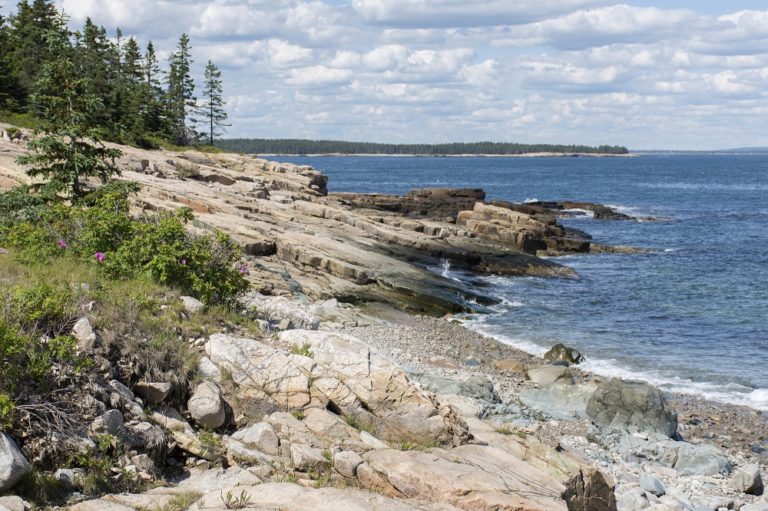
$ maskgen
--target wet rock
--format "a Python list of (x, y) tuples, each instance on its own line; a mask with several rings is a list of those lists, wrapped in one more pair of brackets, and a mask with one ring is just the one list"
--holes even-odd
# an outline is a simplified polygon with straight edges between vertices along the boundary
[(604, 430), (623, 430), (656, 432), (669, 437), (675, 437), (677, 430), (677, 414), (667, 402), (661, 391), (657, 388), (642, 382), (626, 381), (612, 379), (600, 383), (587, 404), (587, 414), (594, 424)]
[(0, 432), (0, 492), (3, 492), (13, 487), (32, 467), (11, 437), (4, 432)]
[(188, 410), (195, 421), (203, 427), (211, 429), (216, 429), (224, 424), (226, 414), (224, 402), (219, 388), (215, 383), (206, 381), (197, 386), (192, 396), (187, 403)]
[(545, 353), (543, 357), (545, 360), (556, 361), (562, 361), (571, 364), (578, 364), (582, 362), (584, 358), (580, 352), (573, 348), (566, 346), (561, 343), (557, 343)]
[(736, 471), (731, 480), (731, 485), (734, 490), (738, 492), (755, 495), (762, 495), (764, 489), (760, 471), (760, 467), (756, 464), (747, 464)]
[(562, 495), (568, 506), (568, 511), (617, 511), (613, 481), (598, 470), (591, 468), (587, 468), (579, 471), (578, 475), (565, 482), (566, 489)]
[(135, 391), (148, 402), (153, 405), (158, 404), (165, 400), (169, 394), (172, 388), (171, 383), (161, 382), (139, 382), (134, 386)]

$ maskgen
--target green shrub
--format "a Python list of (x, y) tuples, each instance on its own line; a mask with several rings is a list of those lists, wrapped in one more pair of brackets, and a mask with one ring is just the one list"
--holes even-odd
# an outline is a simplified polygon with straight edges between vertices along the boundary
[(13, 417), (15, 406), (13, 402), (10, 397), (6, 394), (0, 392), (0, 431), (3, 429), (8, 429), (12, 427), (13, 421)]
[(58, 335), (66, 330), (77, 311), (76, 299), (71, 289), (62, 285), (58, 286), (43, 282), (38, 282), (31, 285), (17, 286), (11, 289), (10, 298), (11, 315), (21, 329), (54, 335)]
[(150, 217), (135, 218), (130, 215), (128, 196), (137, 186), (115, 182), (85, 196), (73, 207), (34, 198), (28, 189), (0, 195), (0, 244), (12, 248), (17, 259), (28, 264), (38, 264), (55, 258), (72, 257), (100, 265), (111, 277), (127, 279), (146, 274), (161, 284), (170, 286), (195, 296), (207, 304), (235, 305), (237, 297), (249, 287), (243, 273), (248, 272), (242, 265), (240, 249), (223, 233), (197, 236), (187, 230), (186, 223), (193, 218), (189, 208), (181, 208), (175, 214), (163, 213)]

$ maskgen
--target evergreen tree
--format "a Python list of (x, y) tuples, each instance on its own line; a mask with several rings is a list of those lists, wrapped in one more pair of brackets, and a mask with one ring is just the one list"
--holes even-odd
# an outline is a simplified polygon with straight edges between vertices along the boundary
[(204, 87), (202, 93), (204, 100), (198, 113), (201, 117), (205, 124), (208, 137), (209, 144), (213, 145), (216, 136), (222, 134), (223, 129), (226, 125), (224, 123), (228, 117), (224, 108), (223, 91), (221, 76), (221, 72), (215, 64), (209, 60), (205, 69), (204, 80)]
[(191, 55), (190, 40), (187, 34), (182, 34), (176, 49), (169, 59), (169, 69), (167, 77), (167, 111), (170, 123), (171, 134), (175, 142), (181, 145), (189, 145), (190, 141), (187, 122), (194, 124), (194, 119), (188, 119), (190, 112), (194, 111), (196, 104), (196, 99), (194, 95), (194, 82), (190, 73), (190, 69), (192, 62)]
[[(27, 106), (29, 96), (34, 93), (39, 74), (44, 64), (56, 56), (50, 54), (47, 47), (44, 43), (44, 35), (52, 30), (63, 30), (56, 22), (58, 15), (56, 8), (50, 0), (34, 0), (31, 5), (28, 0), (23, 0), (18, 3), (17, 12), (11, 19), (11, 26), (8, 58), (11, 69), (11, 75), (18, 88), (14, 91), (14, 96), (19, 107)], [(40, 112), (31, 112), (36, 114)]]
[(15, 86), (11, 72), (11, 68), (9, 56), (10, 52), (10, 43), (9, 39), (10, 29), (7, 25), (6, 19), (0, 14), (0, 109), (8, 109), (12, 102), (12, 97), (14, 93)]
[(124, 90), (122, 101), (122, 120), (121, 124), (125, 125), (130, 134), (134, 139), (144, 131), (142, 95), (143, 90), (143, 67), (141, 51), (134, 37), (129, 37), (122, 48), (122, 56), (119, 76)]
[(26, 171), (30, 177), (40, 176), (47, 178), (49, 186), (55, 191), (62, 192), (75, 199), (83, 194), (83, 179), (96, 176), (104, 182), (119, 171), (114, 165), (114, 159), (121, 154), (119, 150), (107, 148), (100, 141), (102, 132), (92, 120), (102, 117), (98, 114), (103, 108), (103, 104), (98, 96), (94, 94), (89, 77), (81, 72), (75, 61), (76, 55), (75, 50), (70, 43), (65, 18), (61, 16), (55, 20), (56, 27), (44, 35), (43, 40), (48, 52), (59, 57), (46, 63), (41, 70), (36, 85), (37, 92), (33, 97), (33, 104), (41, 114), (45, 126), (35, 132), (37, 136), (28, 144), (33, 153), (19, 158), (18, 163), (31, 167)]
[(142, 122), (144, 131), (154, 135), (161, 135), (166, 133), (164, 113), (163, 92), (160, 80), (160, 70), (157, 56), (152, 42), (150, 41), (147, 45), (144, 57), (143, 76), (144, 81), (141, 88)]

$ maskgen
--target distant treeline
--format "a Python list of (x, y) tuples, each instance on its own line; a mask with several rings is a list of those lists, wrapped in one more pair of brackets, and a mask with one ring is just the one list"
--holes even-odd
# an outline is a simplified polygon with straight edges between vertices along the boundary
[(323, 140), (281, 139), (252, 139), (241, 138), (217, 140), (216, 145), (227, 151), (240, 153), (259, 154), (380, 154), (403, 155), (411, 154), (440, 156), (445, 155), (477, 154), (514, 155), (549, 152), (554, 153), (621, 154), (628, 154), (628, 148), (621, 146), (600, 145), (596, 147), (581, 145), (528, 144), (487, 142), (432, 144), (393, 144)]

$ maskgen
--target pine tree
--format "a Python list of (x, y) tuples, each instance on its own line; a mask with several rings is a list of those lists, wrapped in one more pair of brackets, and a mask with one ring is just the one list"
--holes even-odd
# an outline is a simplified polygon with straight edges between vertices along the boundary
[(204, 80), (204, 86), (202, 94), (204, 101), (198, 113), (206, 126), (209, 144), (213, 145), (216, 136), (221, 135), (225, 126), (224, 122), (228, 117), (224, 108), (223, 91), (221, 76), (221, 72), (215, 64), (209, 60), (205, 69)]
[(194, 124), (194, 119), (188, 119), (190, 112), (194, 112), (196, 105), (196, 99), (194, 95), (194, 83), (190, 73), (190, 69), (192, 62), (190, 51), (190, 40), (187, 34), (182, 34), (175, 52), (169, 57), (169, 69), (167, 77), (167, 110), (169, 118), (172, 136), (175, 142), (181, 145), (189, 145), (190, 141), (187, 122)]
[(48, 52), (59, 57), (44, 64), (35, 87), (37, 91), (33, 98), (33, 104), (40, 113), (45, 127), (36, 130), (36, 137), (28, 144), (33, 153), (19, 158), (18, 163), (30, 167), (26, 173), (31, 177), (41, 176), (48, 179), (48, 185), (57, 192), (63, 192), (75, 200), (83, 194), (83, 180), (94, 176), (105, 182), (111, 175), (120, 174), (113, 161), (121, 154), (119, 150), (107, 148), (100, 141), (102, 133), (94, 122), (103, 108), (103, 104), (98, 96), (93, 93), (89, 77), (83, 74), (75, 62), (76, 54), (70, 42), (65, 17), (58, 16), (55, 28), (44, 35), (43, 40)]

